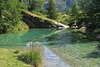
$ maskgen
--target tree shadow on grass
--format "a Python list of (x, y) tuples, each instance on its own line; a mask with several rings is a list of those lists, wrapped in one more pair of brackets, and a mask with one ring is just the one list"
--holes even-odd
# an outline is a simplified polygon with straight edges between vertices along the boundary
[(98, 51), (99, 52), (94, 52), (90, 53), (85, 57), (89, 58), (100, 58), (100, 52)]

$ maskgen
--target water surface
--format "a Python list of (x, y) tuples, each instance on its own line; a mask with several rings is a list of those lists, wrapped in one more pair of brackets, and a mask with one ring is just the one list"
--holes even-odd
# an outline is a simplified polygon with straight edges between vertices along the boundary
[(3, 48), (22, 48), (27, 45), (28, 47), (30, 43), (31, 44), (37, 43), (42, 44), (46, 46), (50, 49), (65, 62), (73, 67), (100, 67), (100, 49), (97, 48), (100, 44), (96, 38), (91, 36), (84, 35), (84, 34), (78, 31), (68, 30), (63, 30), (60, 32), (59, 32), (55, 29), (30, 29), (32, 30), (15, 33), (12, 33), (0, 34), (0, 47)]
[(64, 30), (60, 32), (52, 35), (52, 36), (47, 37), (41, 40), (40, 41), (40, 42), (44, 42), (44, 44), (48, 47), (58, 56), (64, 61), (68, 64), (69, 64), (73, 67), (100, 67), (100, 49), (98, 49), (98, 47), (100, 44), (98, 41), (99, 40), (94, 37), (93, 36), (92, 34), (91, 36), (83, 35), (85, 34), (79, 31), (69, 30)]
[(29, 29), (31, 30), (27, 30), (15, 33), (12, 33), (0, 34), (0, 47), (3, 48), (21, 48), (26, 45), (30, 42), (32, 42), (40, 39), (50, 35), (51, 34), (52, 34), (57, 30), (55, 29)]

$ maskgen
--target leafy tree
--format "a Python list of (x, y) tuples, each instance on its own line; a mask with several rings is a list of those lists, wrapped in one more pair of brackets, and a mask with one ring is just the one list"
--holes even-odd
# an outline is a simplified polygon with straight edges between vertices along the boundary
[(57, 14), (56, 8), (54, 2), (51, 0), (49, 0), (49, 3), (47, 5), (49, 6), (45, 9), (47, 9), (47, 12), (48, 18), (52, 19), (56, 19), (58, 15)]

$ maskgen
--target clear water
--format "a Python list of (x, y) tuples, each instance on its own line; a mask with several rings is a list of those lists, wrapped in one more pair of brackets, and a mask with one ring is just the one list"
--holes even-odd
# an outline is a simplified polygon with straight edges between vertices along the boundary
[(32, 42), (40, 39), (50, 35), (51, 34), (52, 34), (57, 30), (55, 29), (30, 29), (32, 30), (21, 31), (23, 32), (12, 33), (0, 34), (0, 47), (3, 48), (21, 48), (26, 45), (30, 42)]
[(90, 36), (90, 37), (83, 34), (79, 32), (70, 30), (64, 30), (60, 32), (56, 33), (58, 31), (55, 29), (32, 29), (28, 31), (19, 32), (17, 33), (12, 33), (0, 34), (0, 47), (3, 48), (21, 48), (31, 43), (32, 43), (36, 42), (40, 44), (40, 43), (45, 45), (49, 47), (53, 52), (68, 64), (72, 66), (73, 67), (100, 67), (100, 49), (97, 48), (98, 45), (100, 45), (98, 41), (97, 41), (98, 39), (93, 38), (95, 37)]
[(58, 33), (56, 33), (51, 36), (45, 38), (41, 40), (40, 41), (40, 42), (44, 42), (45, 45), (50, 48), (53, 52), (57, 54), (57, 56), (58, 56), (68, 64), (72, 66), (73, 67), (100, 67), (100, 49), (98, 49), (98, 47), (100, 44), (98, 41), (99, 40), (95, 38), (94, 35), (89, 36), (85, 35), (82, 33), (78, 31), (68, 30), (64, 30)]

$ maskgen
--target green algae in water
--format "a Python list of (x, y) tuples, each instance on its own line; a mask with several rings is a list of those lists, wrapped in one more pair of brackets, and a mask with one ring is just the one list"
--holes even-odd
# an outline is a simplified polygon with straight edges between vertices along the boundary
[(100, 46), (100, 44), (96, 38), (91, 36), (84, 35), (84, 34), (78, 31), (74, 31), (70, 30), (71, 31), (67, 30), (67, 31), (65, 30), (63, 31), (58, 33), (51, 36), (47, 38), (44, 39), (47, 41), (46, 44), (52, 51), (68, 64), (72, 66), (73, 67), (100, 67), (100, 50), (98, 49), (97, 48), (99, 44)]

